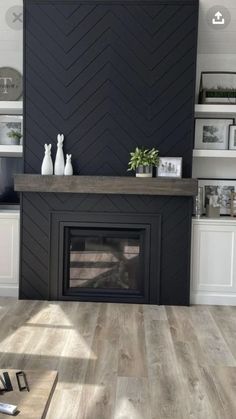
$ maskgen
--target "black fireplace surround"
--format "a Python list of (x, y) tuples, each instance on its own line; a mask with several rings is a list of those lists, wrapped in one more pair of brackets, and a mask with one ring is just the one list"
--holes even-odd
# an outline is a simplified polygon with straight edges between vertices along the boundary
[[(190, 262), (192, 198), (179, 196), (155, 196), (84, 194), (56, 193), (36, 193), (22, 192), (22, 198), (21, 261), (20, 298), (25, 299), (71, 300), (94, 301), (139, 302), (154, 304), (166, 304), (189, 305), (189, 282)], [(106, 291), (96, 289), (97, 294), (90, 290), (70, 290), (65, 281), (69, 279), (65, 274), (68, 264), (65, 251), (68, 243), (66, 234), (67, 228), (71, 229), (92, 230), (96, 233), (96, 228), (100, 230), (121, 231), (134, 231), (142, 233), (144, 244), (142, 248), (143, 255), (142, 266), (143, 271), (141, 287), (135, 291), (107, 289)]]
[[(56, 149), (56, 137), (59, 132), (65, 135), (64, 152), (71, 153), (75, 175), (110, 176), (133, 176), (126, 170), (130, 152), (137, 146), (156, 147), (162, 156), (179, 156), (183, 158), (183, 178), (191, 177), (193, 140), (196, 57), (198, 17), (198, 0), (117, 1), (41, 0), (24, 0), (24, 174), (40, 174), (45, 143), (52, 143), (52, 156), (54, 160)], [(20, 299), (34, 299), (108, 301), (162, 304), (189, 304), (189, 286), (192, 200), (191, 196), (146, 195), (95, 193), (82, 193), (34, 191), (21, 191), (21, 244)]]

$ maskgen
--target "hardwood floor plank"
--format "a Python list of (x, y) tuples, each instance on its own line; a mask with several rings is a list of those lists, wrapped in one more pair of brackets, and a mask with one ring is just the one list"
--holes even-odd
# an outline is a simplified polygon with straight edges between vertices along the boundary
[(78, 412), (80, 400), (80, 394), (78, 391), (70, 390), (62, 390), (56, 389), (52, 398), (47, 415), (47, 419), (64, 419), (68, 418), (72, 419), (76, 419)]
[(145, 339), (143, 309), (141, 305), (121, 304), (119, 310), (120, 331), (121, 330), (119, 342), (119, 356), (118, 375), (128, 377), (146, 377), (147, 373), (146, 352), (144, 343)]
[(173, 344), (167, 321), (149, 321), (145, 319), (146, 344), (148, 368), (148, 376), (150, 388), (150, 392), (152, 412), (152, 419), (171, 419), (173, 418), (180, 419), (185, 419), (185, 410), (187, 409), (183, 392), (184, 391), (183, 386), (184, 380), (178, 366)]
[(64, 310), (66, 306), (69, 314), (72, 310), (72, 306), (63, 303), (59, 305), (55, 303), (47, 302), (42, 310), (35, 316), (31, 320), (27, 322), (26, 327), (33, 332), (33, 337), (31, 340), (30, 345), (26, 352), (26, 365), (28, 369), (34, 369), (36, 368), (57, 370), (59, 361), (61, 355), (70, 330), (66, 326), (71, 325), (68, 317), (64, 315)]
[(118, 377), (117, 383), (117, 387), (115, 408), (114, 419), (151, 419), (151, 410), (149, 393), (148, 378), (124, 377)]
[(144, 305), (143, 308), (143, 312), (146, 319), (150, 321), (153, 320), (167, 320), (166, 310), (164, 306), (148, 305)]
[(201, 371), (201, 367), (198, 363), (194, 361), (194, 355), (189, 344), (184, 342), (175, 342), (175, 349), (178, 363), (182, 371), (185, 384), (185, 394), (188, 405), (189, 418), (194, 419), (221, 419), (224, 412), (217, 394), (214, 391), (214, 397), (208, 397), (209, 391), (209, 387), (202, 378)]
[(195, 329), (198, 340), (207, 360), (208, 365), (217, 365), (232, 366), (236, 366), (236, 362), (229, 347), (225, 341), (210, 312), (208, 307), (198, 306), (192, 306), (190, 313), (191, 319)]
[(221, 306), (217, 307), (218, 306), (213, 306), (208, 308), (212, 316), (227, 344), (236, 362), (236, 307), (230, 307), (232, 306), (225, 307)]
[(10, 313), (7, 309), (4, 321), (1, 323), (0, 332), (1, 349), (0, 358), (1, 367), (6, 368), (10, 367), (15, 369), (20, 368), (25, 368), (26, 366), (26, 355), (25, 355), (32, 346), (31, 338), (32, 340), (34, 337), (34, 333), (27, 328), (25, 326), (28, 320), (39, 312), (40, 312), (45, 303), (35, 301), (29, 304), (28, 305), (25, 301), (17, 302), (12, 306)]
[(60, 379), (57, 387), (63, 389), (81, 390), (82, 385), (85, 381), (86, 372), (88, 367), (88, 363), (92, 360), (96, 360), (96, 355), (92, 350), (92, 343), (94, 338), (95, 328), (97, 324), (99, 310), (102, 306), (97, 303), (74, 303), (74, 308), (70, 316), (71, 328), (65, 341), (58, 366), (60, 373)]
[(173, 342), (182, 342), (187, 343), (191, 347), (192, 355), (195, 361), (201, 364), (207, 363), (207, 359), (203, 350), (199, 342), (195, 329), (194, 324), (191, 319), (190, 312), (191, 314), (191, 307), (175, 307), (167, 306), (166, 309), (167, 316), (170, 330)]
[(113, 417), (115, 402), (116, 389), (118, 370), (118, 353), (119, 331), (119, 305), (111, 304), (102, 304), (100, 307), (94, 337), (91, 349), (94, 355), (92, 359), (89, 360), (80, 400), (80, 407), (77, 418), (80, 419), (99, 419), (97, 418), (110, 419)]
[(214, 367), (211, 365), (209, 366), (205, 366), (201, 368), (201, 373), (205, 380), (208, 381), (207, 393), (209, 398), (211, 395), (211, 400), (215, 415), (214, 417), (218, 417), (225, 419), (235, 419), (236, 405), (236, 400), (235, 396), (236, 392), (236, 367), (230, 367), (220, 366)]

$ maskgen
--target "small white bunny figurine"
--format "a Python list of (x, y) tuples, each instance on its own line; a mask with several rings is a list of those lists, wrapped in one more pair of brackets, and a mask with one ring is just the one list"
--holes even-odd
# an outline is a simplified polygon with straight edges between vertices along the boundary
[(54, 174), (57, 175), (64, 175), (65, 162), (64, 158), (63, 149), (64, 135), (62, 134), (58, 134), (57, 137), (57, 142), (58, 140), (57, 146), (57, 150), (54, 168)]
[(73, 174), (73, 169), (72, 165), (71, 160), (72, 155), (70, 154), (66, 154), (66, 163), (64, 173), (65, 176), (72, 176)]
[(46, 144), (44, 145), (45, 151), (45, 155), (42, 163), (41, 170), (41, 174), (44, 175), (52, 175), (53, 173), (53, 165), (51, 155), (51, 144)]

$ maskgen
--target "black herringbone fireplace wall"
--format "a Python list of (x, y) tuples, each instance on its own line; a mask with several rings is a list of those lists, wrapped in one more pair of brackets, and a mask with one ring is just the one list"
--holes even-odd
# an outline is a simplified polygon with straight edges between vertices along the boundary
[(54, 154), (56, 147), (56, 136), (59, 131), (65, 134), (65, 151), (73, 154), (73, 162), (77, 173), (91, 175), (126, 175), (129, 152), (137, 145), (156, 146), (164, 156), (182, 156), (184, 165), (183, 170), (183, 177), (191, 176), (193, 131), (193, 117), (198, 9), (197, 1), (181, 0), (132, 1), (126, 0), (119, 1), (37, 0), (25, 0), (25, 124), (26, 128), (25, 143), (25, 172), (30, 173), (39, 173), (43, 154), (43, 147), (45, 142), (54, 144)]
[[(45, 143), (53, 143), (53, 156), (56, 150), (56, 136), (59, 131), (65, 135), (65, 152), (72, 153), (75, 173), (90, 175), (126, 175), (129, 153), (136, 145), (156, 146), (164, 156), (183, 156), (183, 177), (191, 177), (193, 138), (193, 119), (198, 9), (198, 1), (183, 0), (130, 1), (24, 0), (25, 17), (24, 44), (24, 132), (24, 165), (26, 173), (40, 173)], [(32, 193), (22, 193), (22, 236), (20, 298), (50, 299), (50, 251), (53, 240), (50, 236), (52, 212), (103, 212), (160, 214), (161, 223), (160, 282), (157, 289), (156, 301), (165, 304), (189, 304), (189, 269), (191, 217), (191, 197), (157, 197)]]
[(77, 214), (77, 222), (81, 221), (79, 213), (88, 213), (129, 214), (133, 215), (146, 214), (150, 217), (160, 215), (161, 236), (160, 243), (160, 257), (158, 247), (152, 249), (159, 265), (160, 280), (156, 277), (157, 288), (153, 292), (152, 299), (162, 304), (180, 304), (185, 305), (189, 303), (189, 270), (191, 239), (190, 233), (191, 227), (192, 198), (186, 197), (158, 197), (118, 195), (90, 195), (35, 193), (23, 193), (22, 201), (23, 213), (23, 220), (22, 237), (20, 297), (24, 299), (50, 299), (50, 289), (52, 276), (50, 272), (51, 264), (52, 247), (57, 249), (58, 243), (51, 238), (52, 222), (54, 216), (69, 212)]

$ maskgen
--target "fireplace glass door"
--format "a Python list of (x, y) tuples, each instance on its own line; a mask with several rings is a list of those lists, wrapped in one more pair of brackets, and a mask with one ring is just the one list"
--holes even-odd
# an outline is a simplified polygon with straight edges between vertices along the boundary
[(65, 227), (65, 236), (64, 291), (65, 295), (76, 293), (82, 294), (85, 293), (96, 295), (103, 293), (124, 294), (130, 293), (143, 294), (144, 271), (144, 239), (145, 231), (141, 229), (133, 229), (75, 228), (71, 228)]

